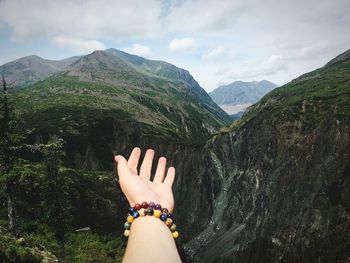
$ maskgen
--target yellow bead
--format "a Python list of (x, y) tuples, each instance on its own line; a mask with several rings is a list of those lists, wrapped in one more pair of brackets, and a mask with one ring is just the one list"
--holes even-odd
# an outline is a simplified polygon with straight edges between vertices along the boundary
[(143, 208), (142, 207), (139, 211), (139, 215), (141, 216), (145, 216), (146, 212), (147, 211)]
[(160, 218), (161, 214), (161, 211), (159, 210), (154, 210), (154, 214), (153, 214), (156, 218)]
[(127, 218), (127, 222), (132, 223), (134, 219), (132, 216), (128, 216)]
[(172, 224), (172, 219), (171, 218), (167, 218), (167, 221), (166, 219), (165, 223), (169, 228)]
[(176, 231), (174, 232), (172, 232), (172, 234), (175, 239), (179, 237), (179, 233)]
[(170, 228), (170, 229), (173, 233), (176, 229), (176, 225), (174, 224), (172, 224)]
[(129, 236), (130, 232), (129, 230), (125, 230), (124, 232), (124, 236), (127, 237)]

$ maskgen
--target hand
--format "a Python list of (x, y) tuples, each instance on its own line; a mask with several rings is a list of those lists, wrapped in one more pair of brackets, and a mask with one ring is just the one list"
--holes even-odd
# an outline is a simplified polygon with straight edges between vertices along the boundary
[(133, 149), (128, 161), (121, 155), (114, 156), (117, 163), (117, 167), (121, 189), (132, 207), (137, 203), (141, 204), (143, 202), (152, 202), (160, 204), (162, 207), (167, 208), (171, 213), (174, 207), (174, 200), (172, 190), (172, 186), (175, 176), (175, 168), (170, 166), (165, 177), (166, 165), (166, 158), (160, 156), (153, 182), (150, 180), (151, 174), (152, 163), (154, 155), (154, 150), (150, 149), (147, 150), (140, 169), (139, 174), (137, 169), (141, 153), (141, 149), (137, 147)]

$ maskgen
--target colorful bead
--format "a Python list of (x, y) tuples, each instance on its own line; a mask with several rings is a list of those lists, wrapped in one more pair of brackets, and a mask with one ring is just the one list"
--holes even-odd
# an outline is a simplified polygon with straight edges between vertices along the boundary
[(179, 235), (178, 231), (174, 231), (173, 233), (172, 231), (172, 234), (174, 238), (175, 239), (179, 237)]
[(147, 202), (143, 202), (141, 205), (142, 208), (147, 209), (149, 205)]
[(165, 222), (167, 218), (167, 214), (162, 213), (160, 217), (161, 221)]
[(130, 232), (129, 230), (125, 230), (124, 232), (124, 236), (127, 237), (129, 236)]
[(127, 222), (132, 223), (134, 219), (134, 217), (130, 215), (127, 217)]
[(161, 215), (161, 211), (159, 210), (154, 210), (153, 214), (156, 218), (160, 218)]
[(151, 208), (147, 208), (147, 214), (151, 216), (154, 214), (154, 210)]
[(124, 224), (124, 228), (128, 230), (130, 229), (131, 224), (129, 222), (125, 222)]
[(136, 211), (137, 211), (134, 207), (130, 207), (129, 210), (129, 214), (134, 213)]
[(137, 203), (132, 207), (129, 208), (129, 212), (127, 217), (127, 221), (124, 224), (124, 236), (128, 237), (130, 233), (130, 231), (131, 225), (134, 220), (140, 216), (152, 215), (164, 222), (166, 225), (171, 231), (174, 238), (175, 239), (179, 237), (179, 234), (177, 230), (176, 232), (176, 226), (174, 223), (173, 214), (169, 213), (169, 210), (166, 208), (162, 208), (160, 204), (155, 204), (154, 202), (150, 202), (149, 204), (146, 202), (142, 202), (142, 204)]
[(145, 216), (146, 214), (146, 209), (142, 208), (138, 211), (140, 215), (141, 216)]
[(168, 213), (168, 218), (169, 218), (173, 220), (174, 220), (173, 214), (172, 213)]
[(128, 213), (134, 218), (140, 217), (139, 216), (139, 214), (137, 210), (132, 210), (134, 211)]
[(165, 223), (169, 228), (173, 223), (172, 219), (168, 218), (167, 218), (165, 222)]

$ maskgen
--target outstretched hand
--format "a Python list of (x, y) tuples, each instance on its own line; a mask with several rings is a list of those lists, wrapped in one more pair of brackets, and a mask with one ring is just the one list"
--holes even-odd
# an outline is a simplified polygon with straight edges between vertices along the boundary
[(136, 147), (133, 150), (128, 160), (126, 160), (123, 156), (119, 155), (115, 156), (115, 160), (117, 163), (117, 167), (121, 189), (132, 207), (137, 203), (141, 204), (143, 202), (153, 202), (172, 211), (174, 207), (174, 200), (172, 190), (172, 186), (175, 176), (175, 167), (170, 167), (166, 174), (166, 158), (160, 156), (153, 182), (150, 180), (151, 176), (151, 171), (154, 154), (154, 150), (150, 149), (147, 150), (139, 172), (137, 169), (141, 153), (141, 149)]

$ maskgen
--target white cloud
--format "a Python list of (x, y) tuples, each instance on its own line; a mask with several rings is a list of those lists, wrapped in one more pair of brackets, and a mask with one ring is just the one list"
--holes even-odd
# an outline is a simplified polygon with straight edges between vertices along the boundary
[(243, 63), (238, 66), (233, 67), (229, 69), (228, 68), (224, 68), (216, 72), (217, 76), (224, 75), (227, 79), (234, 80), (242, 80), (258, 78), (260, 79), (276, 74), (280, 71), (286, 70), (286, 58), (281, 55), (273, 55), (265, 60), (259, 61), (254, 61), (243, 64)]
[(149, 36), (161, 33), (158, 17), (160, 13), (160, 5), (158, 0), (135, 0), (131, 1), (115, 0), (102, 0), (98, 1), (94, 0), (63, 0), (57, 1), (35, 0), (2, 0), (0, 3), (0, 20), (7, 24), (13, 31), (13, 39), (19, 40), (36, 37), (53, 37), (59, 35), (63, 35), (76, 38), (89, 39), (107, 38), (117, 40), (133, 37), (138, 37)]
[(53, 38), (53, 43), (62, 48), (68, 48), (73, 50), (79, 54), (83, 54), (92, 52), (96, 50), (101, 50), (106, 49), (105, 45), (99, 41), (95, 40), (85, 40), (74, 38), (67, 37), (63, 36), (57, 36)]
[(193, 38), (188, 37), (180, 39), (176, 38), (171, 41), (169, 45), (169, 48), (171, 52), (181, 52), (192, 51), (196, 49), (198, 45), (197, 44)]
[(142, 45), (138, 44), (134, 44), (131, 46), (123, 49), (124, 53), (125, 52), (136, 55), (147, 58), (151, 57), (153, 53), (149, 47), (147, 46)]
[(246, 1), (238, 0), (233, 1), (231, 0), (193, 0), (189, 1), (186, 1), (181, 5), (174, 7), (169, 15), (165, 18), (165, 23), (169, 30), (174, 31), (204, 31), (208, 30), (211, 31), (222, 30), (232, 26), (236, 20), (245, 10), (249, 3), (253, 2), (250, 0), (244, 0)]
[(214, 59), (220, 57), (221, 57), (226, 54), (226, 50), (223, 46), (219, 46), (215, 48), (208, 52), (203, 54), (202, 57), (203, 59), (207, 60)]

